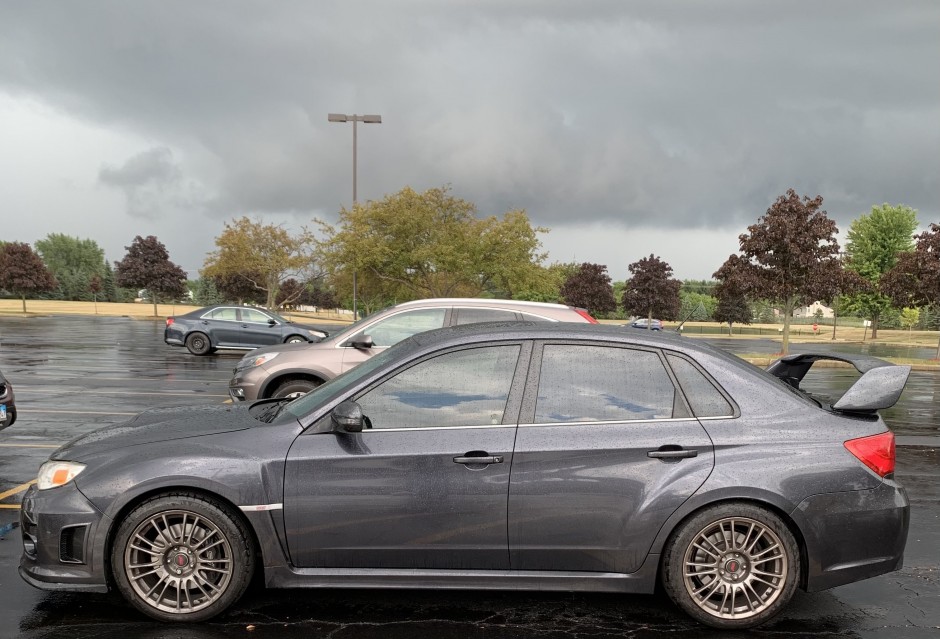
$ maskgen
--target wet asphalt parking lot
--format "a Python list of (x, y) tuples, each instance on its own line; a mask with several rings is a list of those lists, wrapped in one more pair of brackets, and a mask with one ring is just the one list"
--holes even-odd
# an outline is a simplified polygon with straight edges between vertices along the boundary
[[(195, 626), (163, 626), (137, 613), (118, 596), (42, 592), (25, 584), (16, 573), (22, 544), (17, 530), (0, 541), (0, 637), (47, 638), (108, 638), (324, 637), (348, 639), (423, 637), (444, 638), (513, 638), (568, 639), (622, 637), (875, 637), (887, 639), (940, 637), (940, 372), (914, 372), (900, 403), (884, 415), (898, 437), (898, 475), (912, 498), (912, 518), (904, 569), (898, 572), (820, 593), (797, 593), (787, 611), (766, 626), (746, 633), (720, 633), (697, 626), (674, 607), (664, 595), (634, 596), (587, 594), (476, 592), (472, 591), (276, 590), (251, 589), (235, 607), (213, 621)], [(14, 385), (19, 416), (15, 425), (0, 432), (0, 525), (19, 519), (19, 499), (48, 455), (63, 442), (101, 426), (122, 421), (147, 408), (224, 402), (231, 370), (242, 353), (232, 351), (201, 358), (162, 343), (163, 322), (106, 317), (0, 318), (0, 368)], [(811, 373), (811, 390), (834, 394), (847, 387), (851, 378), (837, 368)]]

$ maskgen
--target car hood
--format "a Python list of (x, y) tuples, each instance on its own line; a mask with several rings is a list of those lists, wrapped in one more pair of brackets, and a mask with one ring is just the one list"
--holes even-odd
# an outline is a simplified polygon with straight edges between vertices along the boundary
[(126, 423), (110, 425), (75, 438), (54, 452), (50, 459), (77, 461), (88, 455), (126, 447), (242, 430), (260, 425), (248, 412), (248, 406), (210, 405), (211, 406), (162, 408), (145, 411)]

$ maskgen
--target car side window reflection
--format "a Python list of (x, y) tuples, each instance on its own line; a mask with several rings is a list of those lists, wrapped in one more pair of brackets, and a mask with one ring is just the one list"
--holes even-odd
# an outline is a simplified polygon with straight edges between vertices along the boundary
[(380, 321), (365, 329), (362, 333), (372, 337), (373, 345), (379, 347), (391, 346), (418, 333), (443, 327), (446, 308), (434, 308), (432, 309), (422, 309), (400, 313)]
[(667, 354), (667, 359), (696, 417), (729, 417), (734, 415), (734, 409), (730, 404), (707, 378), (691, 363), (683, 358)]
[(672, 418), (676, 399), (675, 388), (659, 356), (654, 352), (604, 346), (578, 345), (549, 345), (543, 347), (539, 387), (535, 413), (535, 423), (648, 420)]
[(497, 309), (471, 308), (461, 308), (457, 310), (457, 319), (456, 324), (461, 325), (484, 322), (501, 321), (515, 321), (517, 318), (516, 312)]
[(253, 323), (266, 324), (271, 318), (265, 314), (252, 309), (243, 308), (241, 309), (242, 321)]
[(520, 349), (519, 345), (501, 345), (451, 352), (419, 363), (387, 380), (357, 399), (373, 429), (501, 425)]

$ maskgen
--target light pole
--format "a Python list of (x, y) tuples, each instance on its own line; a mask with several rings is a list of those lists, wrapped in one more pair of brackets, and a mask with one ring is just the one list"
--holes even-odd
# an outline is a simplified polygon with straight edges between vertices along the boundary
[[(353, 192), (353, 207), (355, 207), (357, 200), (357, 122), (380, 124), (382, 122), (381, 115), (366, 115), (330, 113), (328, 116), (328, 122), (346, 123), (351, 121), (353, 125), (353, 174), (352, 186)], [(358, 319), (357, 304), (357, 271), (354, 266), (353, 279), (353, 305), (354, 321)]]

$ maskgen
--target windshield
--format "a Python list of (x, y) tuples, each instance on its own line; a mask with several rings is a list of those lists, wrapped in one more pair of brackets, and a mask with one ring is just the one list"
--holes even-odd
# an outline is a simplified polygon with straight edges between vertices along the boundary
[(299, 419), (312, 412), (320, 406), (355, 385), (361, 380), (390, 361), (395, 358), (400, 349), (392, 347), (379, 353), (368, 360), (334, 378), (284, 406), (280, 413), (278, 421), (292, 418)]

